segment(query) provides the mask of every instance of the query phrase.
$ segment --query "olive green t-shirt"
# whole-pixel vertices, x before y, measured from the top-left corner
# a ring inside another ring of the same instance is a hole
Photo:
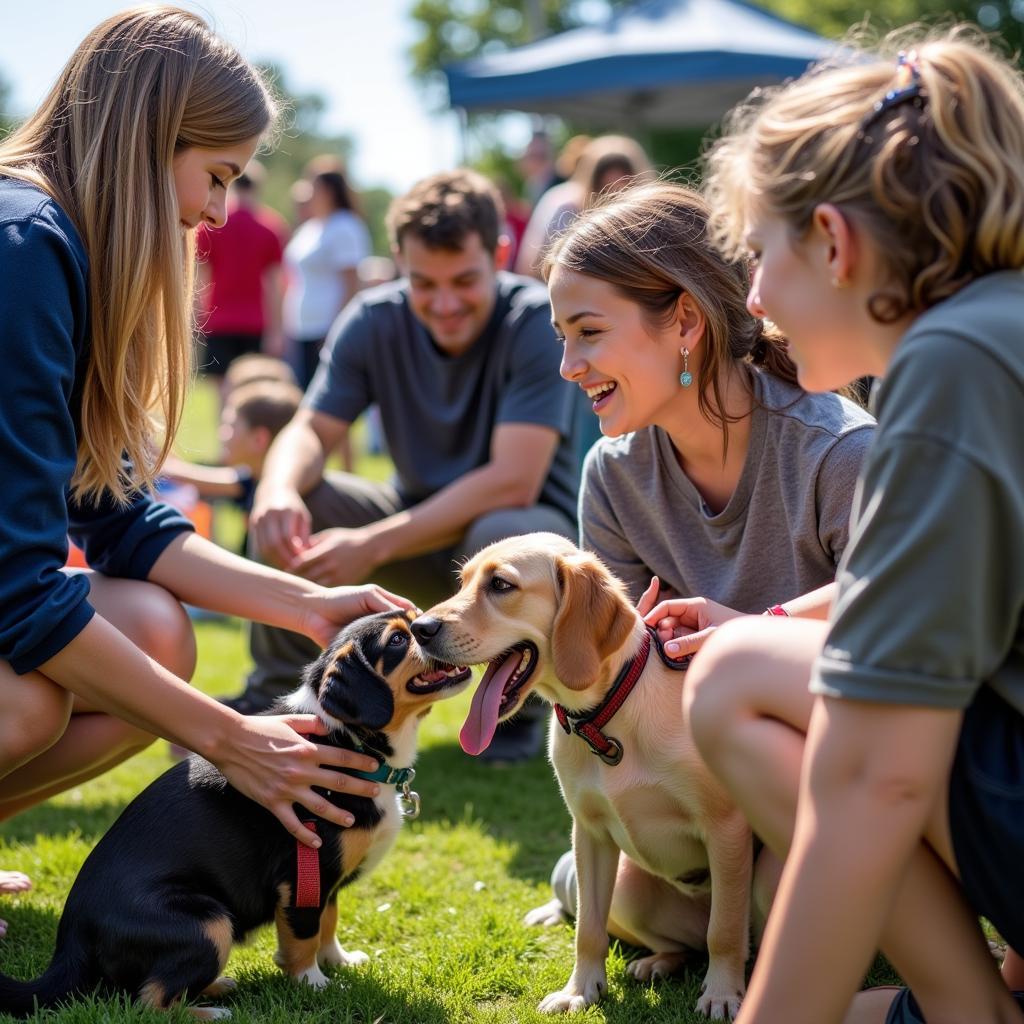
[[[811,691],[834,697],[955,709],[967,707],[979,686],[986,683],[1024,714],[1024,274],[1000,272],[984,276],[917,318],[900,343],[879,395],[877,432],[864,463],[854,503],[850,541],[838,570],[839,592],[833,608],[830,633],[812,680]]]

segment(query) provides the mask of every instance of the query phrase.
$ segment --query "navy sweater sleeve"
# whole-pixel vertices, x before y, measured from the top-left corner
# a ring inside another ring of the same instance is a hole
[[[175,512],[141,495],[124,509],[108,501],[87,509],[70,502],[68,486],[77,461],[77,379],[88,357],[88,311],[87,262],[83,248],[67,216],[41,192],[23,184],[0,179],[0,362],[4,376],[0,413],[0,559],[0,656],[19,673],[30,671],[61,650],[82,630],[92,616],[87,577],[61,572],[66,561],[68,530],[83,547],[90,565],[112,575],[145,578],[164,546],[190,524]]]

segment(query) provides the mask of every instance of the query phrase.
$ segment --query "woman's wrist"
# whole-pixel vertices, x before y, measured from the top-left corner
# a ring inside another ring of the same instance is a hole
[[[312,602],[323,595],[325,589],[318,584],[303,577],[268,567],[263,567],[270,575],[270,601],[266,617],[255,616],[251,617],[269,625],[297,632],[305,632],[304,626],[311,611]]]
[[[215,765],[221,762],[231,747],[233,738],[242,723],[242,716],[231,708],[211,699],[213,706],[204,714],[193,719],[192,726],[188,731],[189,735],[182,737],[184,745]]]
[[[763,615],[769,616],[790,617],[790,613],[780,604],[775,604],[766,609]]]

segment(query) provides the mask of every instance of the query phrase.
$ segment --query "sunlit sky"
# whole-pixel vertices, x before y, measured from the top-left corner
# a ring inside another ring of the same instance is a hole
[[[418,30],[407,14],[411,0],[182,0],[179,5],[198,11],[251,60],[272,60],[283,66],[289,85],[298,92],[317,91],[329,100],[322,127],[331,134],[347,133],[356,141],[350,170],[357,186],[383,185],[400,192],[424,175],[456,165],[463,156],[457,115],[428,111],[420,87],[411,80],[407,52]],[[8,113],[23,116],[37,105],[78,42],[95,24],[132,3],[125,0],[0,0],[0,75],[12,86]],[[509,129],[513,140],[528,133],[514,124]]]

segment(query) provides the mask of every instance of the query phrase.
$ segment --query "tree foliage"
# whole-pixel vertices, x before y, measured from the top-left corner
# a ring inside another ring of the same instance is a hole
[[[633,0],[433,0],[414,0],[409,14],[423,32],[411,50],[414,74],[421,78],[433,77],[448,63],[528,43],[531,37],[529,10],[537,11],[546,33],[559,32],[606,17],[613,10],[628,7]],[[1024,0],[878,0],[870,6],[870,26],[882,32],[918,21],[926,22],[964,20],[973,21],[1002,41],[1009,52],[1016,54],[1024,48]],[[767,9],[829,37],[839,37],[865,20],[866,10],[862,0],[757,0]]]
[[[950,24],[956,21],[974,22],[987,32],[1007,53],[1017,57],[1024,45],[1024,0],[891,0],[883,0],[870,6],[870,18],[866,18],[864,4],[855,0],[767,0],[764,5],[778,14],[829,37],[842,37],[853,27],[865,23],[874,32],[880,33],[917,22],[928,24]]]
[[[273,83],[283,108],[279,133],[270,151],[257,155],[268,173],[263,191],[263,200],[290,220],[293,212],[290,191],[294,182],[301,178],[309,161],[318,155],[331,155],[346,161],[352,150],[352,141],[349,137],[330,135],[323,130],[321,123],[327,104],[323,96],[316,93],[298,93],[290,88],[281,67],[273,64],[262,64],[261,69]]]
[[[418,78],[427,79],[436,75],[448,63],[524,44],[536,36],[560,32],[589,23],[613,9],[628,6],[628,0],[414,0],[409,16],[423,28],[423,34],[411,49],[413,72]]]

